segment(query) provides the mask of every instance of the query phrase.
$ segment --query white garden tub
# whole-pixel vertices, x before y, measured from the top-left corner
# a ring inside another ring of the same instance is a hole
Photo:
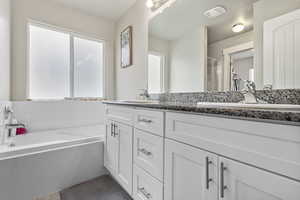
[[[9,147],[5,145],[0,145],[0,200],[31,200],[36,197],[44,196],[59,191],[63,189],[82,182],[102,175],[106,173],[103,164],[103,152],[105,128],[102,124],[96,126],[92,126],[31,133],[21,136],[15,137],[13,141],[14,147]]]

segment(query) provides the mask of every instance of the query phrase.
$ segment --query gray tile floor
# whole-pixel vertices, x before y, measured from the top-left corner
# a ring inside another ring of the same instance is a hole
[[[62,191],[61,194],[61,200],[132,200],[128,194],[109,176],[103,176],[96,179],[77,185]]]

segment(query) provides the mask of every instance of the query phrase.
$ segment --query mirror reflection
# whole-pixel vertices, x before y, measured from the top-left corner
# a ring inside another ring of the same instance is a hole
[[[300,48],[300,39],[294,35],[300,35],[300,14],[298,2],[292,0],[282,1],[258,0],[197,0],[181,1],[177,0],[154,11],[149,22],[148,84],[149,93],[161,93],[168,92],[172,93],[187,92],[222,91],[242,91],[249,81],[254,82],[258,89],[268,88],[279,89],[300,88],[300,81],[298,81],[300,74],[299,64],[300,60],[296,55]]]

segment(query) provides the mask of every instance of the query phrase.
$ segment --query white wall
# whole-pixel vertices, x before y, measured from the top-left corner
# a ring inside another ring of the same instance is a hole
[[[208,47],[208,56],[213,58],[218,59],[222,58],[223,54],[223,49],[225,49],[234,46],[244,43],[247,43],[254,40],[254,32],[252,31],[248,31],[250,32],[243,33],[217,42],[209,44]]]
[[[149,36],[149,51],[151,52],[155,52],[165,56],[164,75],[164,88],[166,92],[169,91],[169,74],[170,56],[170,41],[161,39],[153,36]]]
[[[104,118],[105,108],[102,102],[94,101],[38,101],[30,102],[13,102],[12,105],[14,112],[14,116],[20,122],[25,124],[29,132],[33,132],[40,131],[58,129],[84,126],[104,124]]]
[[[207,52],[207,30],[205,26],[202,26],[190,32],[181,37],[180,39],[172,41],[170,45],[170,85],[169,92],[203,92],[206,88],[206,74]]]
[[[116,53],[115,63],[116,77],[116,95],[117,99],[135,99],[138,94],[141,93],[140,89],[144,89],[147,88],[147,78],[146,74],[147,68],[148,41],[148,10],[146,6],[144,0],[138,0],[120,19],[117,23],[115,39],[116,43],[115,51]],[[120,33],[128,26],[133,26],[133,65],[127,68],[121,69],[120,64]]]
[[[258,88],[263,88],[263,25],[265,21],[270,19],[284,14],[300,8],[300,0],[284,0],[280,1],[268,0],[261,0],[255,3],[254,4],[254,35],[255,57],[255,81],[257,85]]]
[[[10,96],[10,20],[10,9],[11,11],[10,4],[10,0],[1,0],[0,3],[0,49],[0,100],[9,100]]]
[[[11,91],[13,100],[22,100],[26,99],[26,64],[27,60],[26,56],[27,40],[27,31],[26,31],[28,19],[31,19],[59,27],[65,28],[90,37],[101,39],[106,41],[106,50],[107,54],[105,59],[107,68],[106,74],[107,80],[106,84],[108,88],[107,91],[109,97],[113,96],[114,80],[113,76],[114,70],[114,46],[115,22],[101,18],[88,15],[76,10],[62,6],[58,4],[52,3],[52,1],[30,0],[12,0],[12,28],[13,32],[12,37],[13,48],[12,61],[12,86]]]
[[[165,55],[165,56],[169,55],[170,41],[158,38],[154,36],[149,36],[149,51],[158,52],[161,54]]]

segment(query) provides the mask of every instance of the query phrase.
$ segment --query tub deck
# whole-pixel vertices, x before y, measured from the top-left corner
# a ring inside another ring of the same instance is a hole
[[[105,132],[105,125],[95,125],[93,126],[78,127],[72,128],[60,129],[48,131],[35,132],[20,136],[17,136],[12,140],[14,145],[13,147],[6,145],[0,145],[0,160],[10,159],[40,153],[67,148],[80,145],[84,145],[97,142],[104,142]]]

